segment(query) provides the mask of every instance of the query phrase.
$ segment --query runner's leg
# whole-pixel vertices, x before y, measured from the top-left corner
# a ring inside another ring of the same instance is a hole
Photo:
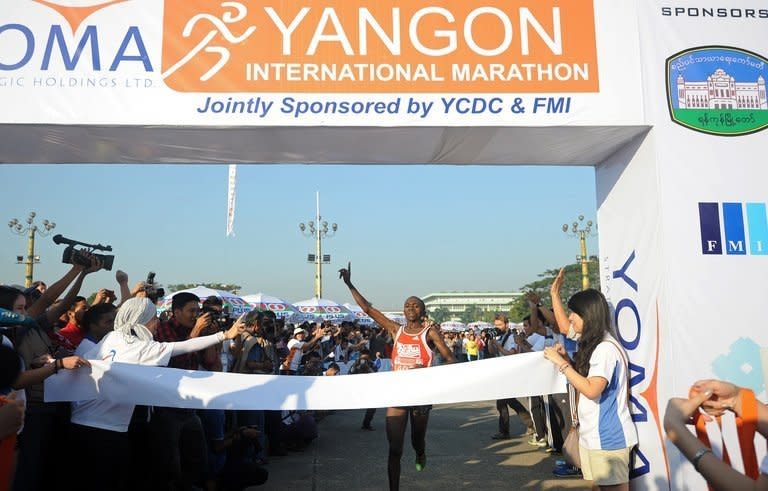
[[[386,431],[389,444],[388,467],[389,489],[393,491],[399,490],[399,484],[401,464],[401,459],[403,451],[405,430],[408,419],[408,410],[404,408],[398,408],[392,407],[387,409],[386,414]]]
[[[418,410],[418,408],[414,408],[409,411],[410,415],[411,429],[411,440],[412,446],[416,454],[417,470],[421,470],[426,464],[425,448],[426,444],[425,440],[429,416],[429,410]]]

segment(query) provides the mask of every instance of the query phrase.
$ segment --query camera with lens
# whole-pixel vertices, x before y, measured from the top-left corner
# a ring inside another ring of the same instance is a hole
[[[495,338],[499,336],[499,331],[494,327],[495,328],[490,328],[486,330],[488,336]]]
[[[206,314],[210,314],[211,326],[219,330],[227,330],[233,325],[234,321],[229,315],[228,309],[225,308],[221,311],[212,307],[204,305],[200,312],[200,317]]]
[[[155,280],[156,273],[151,271],[150,271],[144,284],[144,290],[147,296],[153,303],[157,303],[159,299],[165,296],[165,290],[156,283]]]
[[[89,255],[94,256],[100,259],[103,265],[103,269],[111,271],[114,259],[114,255],[106,255],[92,252],[96,250],[107,251],[112,251],[112,247],[108,245],[106,246],[99,244],[89,244],[64,237],[58,234],[53,237],[54,244],[68,244],[63,253],[62,262],[66,264],[80,265],[86,267],[91,267],[91,261]],[[76,250],[75,246],[83,246]]]

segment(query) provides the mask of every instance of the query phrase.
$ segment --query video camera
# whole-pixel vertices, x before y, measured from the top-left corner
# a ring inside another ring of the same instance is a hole
[[[86,253],[90,253],[91,255],[95,256],[101,260],[103,264],[103,269],[110,271],[112,270],[114,255],[106,255],[93,252],[95,250],[108,251],[112,251],[112,247],[99,244],[89,244],[67,238],[57,233],[53,238],[54,244],[67,244],[67,248],[63,252],[62,262],[66,264],[80,265],[86,267],[91,267],[91,261]],[[90,250],[80,249],[76,249],[75,246],[81,246],[84,248],[90,248]]]
[[[150,271],[144,284],[144,290],[147,296],[152,302],[156,304],[159,299],[165,296],[165,290],[157,284],[155,282],[155,272]]]

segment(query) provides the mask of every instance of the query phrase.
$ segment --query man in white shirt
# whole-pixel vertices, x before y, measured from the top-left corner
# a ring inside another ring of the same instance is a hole
[[[301,363],[302,356],[313,348],[320,340],[323,336],[323,329],[316,329],[315,334],[310,341],[304,341],[309,333],[301,327],[294,328],[294,334],[292,339],[288,341],[287,346],[289,352],[286,358],[281,365],[280,375],[294,375],[298,370]]]
[[[499,335],[498,339],[491,337],[489,339],[489,352],[492,357],[512,355],[518,353],[518,348],[514,334],[510,328],[508,318],[502,314],[497,314],[494,321],[494,326]],[[530,414],[523,403],[515,398],[498,400],[496,405],[499,412],[499,432],[491,437],[496,440],[502,440],[511,438],[509,426],[509,407],[514,409],[530,432],[533,429],[533,423]]]

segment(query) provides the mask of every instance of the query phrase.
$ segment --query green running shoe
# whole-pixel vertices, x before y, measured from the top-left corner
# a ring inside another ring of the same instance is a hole
[[[415,466],[417,471],[422,471],[426,466],[426,454],[420,454],[422,455],[417,455],[416,460]]]

